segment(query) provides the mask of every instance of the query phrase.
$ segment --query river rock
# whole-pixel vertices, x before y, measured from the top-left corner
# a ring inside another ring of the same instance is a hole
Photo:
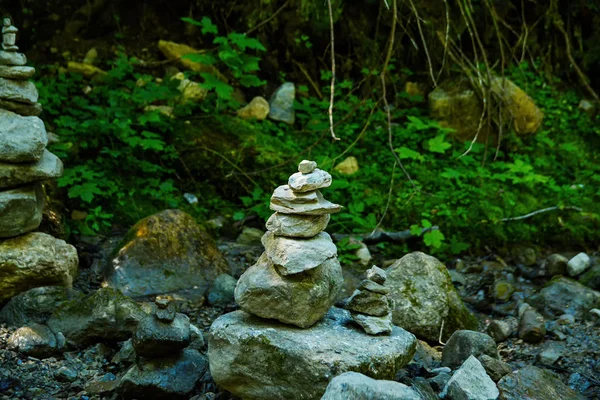
[[[489,334],[495,342],[502,342],[509,338],[514,331],[513,326],[509,323],[505,321],[499,320],[494,320],[490,322],[487,330]]]
[[[551,318],[555,318],[565,314],[571,314],[578,318],[583,318],[590,309],[600,307],[600,292],[591,289],[571,279],[563,277],[559,277],[554,279],[545,287],[528,299],[528,303],[533,306],[545,316]]]
[[[362,314],[360,313],[351,313],[353,321],[355,322],[363,328],[367,334],[374,335],[385,333],[391,333],[393,329],[392,318],[391,313],[381,317]]]
[[[391,305],[386,295],[365,290],[356,290],[347,301],[345,308],[353,312],[380,317],[387,316],[390,311]]]
[[[251,119],[262,120],[266,119],[270,111],[269,102],[268,104],[267,100],[260,96],[256,96],[245,106],[237,111],[237,115],[241,118],[246,119]]]
[[[369,279],[365,279],[359,284],[358,289],[380,294],[386,295],[390,293],[390,289]]]
[[[214,66],[192,61],[183,56],[190,54],[195,54],[203,52],[187,45],[164,40],[159,40],[158,45],[158,49],[164,54],[167,59],[172,60],[176,62],[183,67],[198,73],[207,72],[218,78],[220,80],[226,82],[227,78],[217,70]]]
[[[483,353],[498,360],[499,357],[496,344],[491,337],[483,333],[467,330],[459,330],[454,333],[447,342],[443,349],[442,356],[442,365],[453,369],[459,366],[471,356],[479,357]]]
[[[31,78],[35,73],[35,68],[26,66],[12,66],[0,65],[0,78],[15,79],[25,80]]]
[[[518,331],[519,338],[520,338],[526,342],[533,343],[538,343],[543,341],[546,331],[545,321],[542,315],[540,314],[534,309],[530,307],[522,313],[519,324]]]
[[[140,356],[148,358],[165,357],[176,354],[190,344],[190,322],[189,317],[178,312],[172,322],[168,323],[161,322],[154,315],[149,315],[142,319],[138,325],[133,336],[132,343],[136,353]]]
[[[351,175],[359,171],[359,167],[357,159],[353,156],[349,156],[341,162],[334,167],[334,170],[344,175]]]
[[[292,174],[289,178],[288,182],[289,188],[295,192],[303,193],[317,190],[321,188],[325,188],[330,186],[332,182],[332,178],[329,173],[320,169],[316,168],[312,172],[307,174],[299,172]]]
[[[579,277],[579,282],[592,289],[596,290],[600,290],[600,263],[594,264],[594,266]]]
[[[64,241],[43,233],[36,232],[6,240],[0,243],[0,304],[18,294],[36,287],[50,285],[71,286],[78,267],[78,256],[75,248]]]
[[[324,199],[322,195],[319,191],[314,191],[318,200],[317,202],[313,203],[296,204],[289,207],[278,204],[270,203],[270,209],[283,214],[293,214],[302,215],[302,216],[330,214],[339,212],[342,208],[342,206],[337,204],[332,203]]]
[[[277,236],[271,232],[267,231],[262,239],[266,254],[282,275],[287,275],[299,273],[316,267],[322,264],[327,260],[333,259],[337,257],[337,249],[331,238],[326,232],[322,232],[311,238],[290,238],[281,236]]]
[[[394,379],[396,372],[411,360],[415,352],[417,342],[414,336],[400,328],[394,327],[390,336],[374,336],[366,335],[351,323],[348,311],[333,307],[324,319],[309,329],[299,329],[264,320],[241,311],[237,311],[221,316],[212,324],[209,335],[208,355],[211,373],[217,384],[237,396],[250,399],[319,399],[324,393],[329,382],[337,375],[351,371],[361,373],[375,379]]]
[[[16,52],[9,52],[0,50],[0,65],[17,66],[24,66],[27,62],[26,56],[24,54]]]
[[[345,372],[331,380],[321,400],[368,400],[372,399],[383,400],[421,400],[423,399],[418,392],[410,387],[396,381],[384,380],[376,380],[362,374],[354,372]]]
[[[0,77],[0,98],[13,101],[29,104],[33,104],[37,102],[39,96],[36,88],[33,82],[21,80],[6,79]]]
[[[327,226],[330,220],[330,214],[316,215],[299,215],[279,213],[276,212],[269,218],[266,224],[266,228],[274,234],[280,236],[303,238],[309,238],[315,236],[324,230]]]
[[[545,271],[548,276],[562,275],[566,273],[567,265],[569,260],[565,257],[559,254],[551,254],[545,261]]]
[[[20,163],[25,162],[35,162],[39,160],[44,153],[48,140],[46,131],[42,120],[37,117],[23,117],[12,112],[0,109],[0,144],[0,162]]]
[[[39,116],[42,111],[42,107],[40,103],[28,104],[22,103],[6,100],[0,98],[0,109],[4,109],[18,114],[24,116]]]
[[[57,351],[58,345],[57,339],[53,332],[46,326],[41,324],[33,323],[33,324],[19,328],[10,336],[7,343],[7,347],[24,355],[40,358],[50,357],[54,353]]]
[[[443,392],[440,397],[452,400],[497,400],[499,392],[494,382],[487,374],[484,368],[479,361],[474,356],[470,356],[462,364],[459,369],[455,372],[446,385]]]
[[[45,150],[39,162],[23,164],[13,164],[0,162],[0,189],[4,189],[44,180],[60,177],[63,172],[63,164],[61,160],[49,151]]]
[[[581,400],[585,398],[563,383],[557,376],[546,370],[533,366],[526,366],[526,367],[507,375],[498,382],[498,387],[500,391],[500,400],[521,400],[525,399],[532,400],[564,399]]]
[[[103,341],[123,341],[131,337],[141,319],[146,315],[135,302],[118,291],[111,288],[102,288],[83,299],[73,300],[63,303],[52,315],[48,321],[48,325],[56,335],[60,331],[66,338],[68,343],[74,346],[84,346]]]
[[[190,215],[178,210],[166,210],[145,218],[132,227],[118,247],[114,250],[112,260],[105,272],[106,281],[109,286],[119,289],[127,296],[133,297],[169,293],[187,289],[194,289],[203,294],[215,278],[221,274],[230,272],[227,263],[217,248],[214,241],[196,222]]]
[[[53,311],[63,303],[72,299],[77,299],[83,297],[82,293],[76,290],[70,288],[59,286],[44,286],[31,289],[19,294],[11,299],[0,311],[0,321],[5,323],[10,327],[20,327],[32,323],[45,324]]]
[[[226,305],[234,302],[234,294],[235,288],[237,284],[237,280],[230,275],[226,274],[220,274],[215,280],[212,284],[208,292],[207,301],[212,305]]]
[[[267,255],[263,253],[256,263],[247,270],[239,279],[235,291],[235,300],[242,310],[264,318],[275,319],[285,323],[305,328],[314,324],[322,318],[333,304],[343,284],[342,270],[337,258],[331,258],[315,268],[296,274],[288,276],[280,275]]]
[[[290,124],[294,124],[295,120],[294,102],[295,100],[295,85],[290,82],[286,82],[276,89],[269,101],[270,111],[268,117],[273,120],[280,121]]]
[[[308,174],[313,172],[316,168],[318,164],[314,161],[308,160],[304,160],[299,163],[298,167],[298,171],[304,174]]]
[[[372,267],[366,271],[366,276],[367,280],[369,280],[381,285],[383,285],[387,279],[387,275],[386,271],[376,266]]]
[[[205,357],[196,350],[186,349],[179,354],[168,358],[146,359],[141,360],[130,368],[120,380],[117,390],[124,399],[187,399],[199,380],[206,372],[208,364]]]
[[[455,330],[466,329],[476,329],[478,325],[477,319],[464,305],[452,283],[447,269],[440,261],[433,257],[420,252],[412,252],[398,260],[387,269],[387,277],[386,284],[390,289],[390,295],[396,304],[393,313],[393,321],[395,325],[401,326],[418,336],[431,341],[438,341],[442,322],[445,321],[441,339],[446,341]]]
[[[38,228],[42,220],[43,211],[45,199],[43,190],[40,184],[34,184],[15,189],[0,191],[0,238],[7,238],[23,234]],[[2,294],[0,294],[0,299],[2,299]]]
[[[508,364],[501,360],[490,356],[486,354],[479,355],[477,358],[481,363],[487,373],[494,382],[498,382],[501,378],[508,374],[512,372],[511,368]]]
[[[588,269],[591,264],[591,260],[589,256],[585,253],[581,252],[574,257],[569,260],[567,266],[567,271],[570,277],[574,277],[584,272]]]
[[[315,204],[319,202],[316,190],[302,193],[300,192],[295,192],[287,185],[281,185],[274,190],[270,200],[272,204],[290,209],[294,209],[297,205],[311,204]]]

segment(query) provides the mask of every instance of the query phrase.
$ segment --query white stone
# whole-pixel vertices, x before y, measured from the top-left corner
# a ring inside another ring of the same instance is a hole
[[[268,220],[265,227],[276,235],[281,236],[303,238],[309,238],[315,236],[324,230],[330,220],[330,215],[326,214],[313,216],[311,215],[299,215],[278,213],[274,213]]]
[[[492,379],[488,375],[479,360],[473,356],[470,356],[453,375],[448,382],[440,397],[455,400],[496,400],[499,396],[499,391]]]
[[[326,232],[322,232],[312,238],[305,239],[284,237],[275,235],[271,232],[267,231],[262,238],[262,242],[265,247],[265,251],[270,260],[278,267],[279,272],[283,275],[287,275],[299,273],[316,267],[322,264],[327,260],[337,257],[337,249],[331,238]]]
[[[29,81],[19,80],[0,78],[0,98],[30,104],[35,104],[38,99],[38,92],[34,84]]]
[[[21,80],[27,79],[31,77],[35,74],[35,68],[26,66],[8,66],[0,65],[0,78],[17,79],[23,79]]]
[[[331,186],[332,178],[329,173],[317,168],[310,173],[306,174],[299,172],[291,175],[288,181],[289,187],[296,192],[307,192]]]
[[[385,380],[376,380],[356,372],[346,372],[334,378],[329,384],[321,400],[356,400],[363,399],[392,400],[422,400],[423,398],[417,391],[406,385],[395,381]]]
[[[24,66],[27,62],[26,56],[24,54],[15,52],[9,52],[0,50],[0,65],[5,65]]]
[[[12,112],[0,109],[0,161],[15,163],[30,162],[35,162],[39,160],[44,153],[48,140],[46,131],[42,120],[35,116],[25,117],[19,115]]]
[[[300,162],[298,167],[298,171],[304,174],[308,174],[313,172],[316,168],[318,164],[314,161],[304,160]]]
[[[271,203],[280,206],[292,209],[297,205],[311,204],[315,204],[319,202],[317,191],[306,192],[304,193],[295,192],[287,185],[283,185],[276,188],[273,193],[271,197]]]
[[[573,277],[578,275],[586,271],[590,267],[591,263],[590,257],[586,253],[582,252],[570,259],[567,265],[567,271],[569,276]]]

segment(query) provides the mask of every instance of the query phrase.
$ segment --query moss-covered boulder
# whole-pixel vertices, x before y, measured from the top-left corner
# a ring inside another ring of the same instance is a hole
[[[390,335],[376,336],[366,335],[359,326],[353,324],[348,311],[333,307],[324,319],[308,329],[301,329],[266,320],[238,311],[221,316],[212,324],[209,336],[208,355],[211,374],[217,384],[235,395],[245,399],[320,399],[332,378],[345,372],[354,371],[376,379],[392,380],[398,371],[411,360],[416,350],[417,340],[413,335],[396,326]]]
[[[515,400],[528,399],[533,400],[564,399],[583,400],[584,397],[566,385],[554,374],[550,371],[533,366],[527,366],[519,370],[511,373],[503,377],[498,383],[498,387],[500,391],[500,400]]]
[[[83,299],[75,299],[62,304],[52,315],[48,321],[48,325],[55,334],[62,333],[65,337],[68,344],[76,347],[90,345],[102,341],[124,341],[131,337],[141,319],[146,315],[135,302],[118,291],[111,288],[103,288]]]
[[[203,294],[215,278],[224,273],[229,273],[229,268],[224,258],[218,250],[213,239],[196,222],[190,215],[178,210],[166,210],[143,219],[133,226],[116,249],[110,263],[105,270],[105,277],[108,285],[118,289],[128,296],[135,297],[177,292],[182,290],[193,289]]]
[[[442,340],[447,340],[456,330],[476,330],[478,324],[476,318],[465,306],[453,285],[447,269],[440,261],[433,257],[420,252],[414,252],[404,256],[388,268],[386,285],[390,287],[390,295],[394,301],[393,320],[394,324],[400,326],[421,338],[431,341],[437,341],[442,331]]]

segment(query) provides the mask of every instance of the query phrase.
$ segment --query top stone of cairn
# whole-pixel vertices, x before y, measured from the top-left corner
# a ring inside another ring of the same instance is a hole
[[[331,186],[332,178],[329,173],[320,169],[316,168],[317,164],[313,161],[303,160],[298,167],[299,172],[292,174],[288,181],[288,185],[294,192],[301,193],[312,191]]]
[[[302,161],[301,161],[298,167],[298,171],[301,173],[306,174],[312,173],[315,169],[317,167],[317,163],[314,161],[304,160]]]
[[[16,34],[18,31],[17,27],[12,26],[10,18],[4,18],[3,23],[2,33],[3,39],[2,46],[5,51],[10,52],[16,52],[19,48],[15,45],[16,41]]]

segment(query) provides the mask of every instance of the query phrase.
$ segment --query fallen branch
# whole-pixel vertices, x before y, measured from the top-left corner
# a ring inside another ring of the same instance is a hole
[[[340,240],[353,237],[360,240],[366,244],[374,244],[382,242],[402,243],[422,237],[425,233],[436,230],[440,230],[438,226],[433,226],[431,227],[422,229],[419,235],[412,234],[410,230],[395,232],[377,231],[370,234],[343,234],[335,233],[331,235],[334,241],[340,241]]]
[[[336,74],[335,69],[335,62],[334,39],[334,26],[332,10],[331,4],[331,0],[327,0],[328,6],[330,23],[331,49],[331,73],[332,71],[331,86],[330,103],[328,113],[329,114],[330,128],[331,135],[334,140],[340,140],[335,134],[334,130],[333,115],[334,98],[335,82],[335,78]]]
[[[520,216],[516,217],[500,219],[501,222],[510,221],[521,220],[529,218],[539,214],[551,211],[558,210],[574,210],[579,212],[583,212],[582,208],[571,206],[563,207],[563,208],[556,206],[552,207],[550,207],[538,210],[525,215]]]

